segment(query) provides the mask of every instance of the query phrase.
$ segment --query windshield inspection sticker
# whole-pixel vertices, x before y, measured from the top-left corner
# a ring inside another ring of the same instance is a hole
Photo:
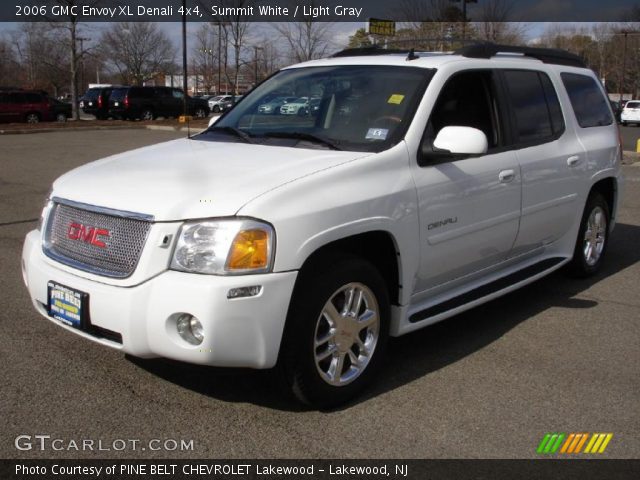
[[[404,95],[400,94],[393,94],[389,97],[388,102],[390,104],[397,104],[397,105],[401,104],[405,97]]]
[[[387,137],[389,131],[388,129],[376,128],[370,128],[367,133],[365,139],[372,140],[385,140]]]

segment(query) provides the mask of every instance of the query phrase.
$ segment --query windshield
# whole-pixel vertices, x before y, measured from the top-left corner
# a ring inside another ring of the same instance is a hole
[[[252,142],[267,145],[281,145],[309,148],[333,148],[343,150],[379,152],[386,149],[401,140],[434,71],[416,67],[394,66],[328,66],[289,69],[281,71],[260,85],[202,135],[197,139],[217,141],[241,141],[237,129],[248,135]]]

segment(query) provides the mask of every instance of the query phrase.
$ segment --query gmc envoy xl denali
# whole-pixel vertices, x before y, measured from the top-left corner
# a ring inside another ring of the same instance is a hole
[[[26,236],[22,261],[24,279],[36,310],[65,330],[138,357],[164,357],[195,364],[276,370],[287,389],[308,405],[323,409],[349,400],[372,379],[382,364],[388,337],[406,334],[496,298],[565,266],[578,277],[595,273],[602,264],[621,192],[621,149],[617,127],[603,87],[579,57],[562,51],[480,44],[449,53],[356,49],[283,69],[258,86],[202,134],[116,155],[80,167],[55,180],[38,228]],[[263,115],[258,108],[274,97],[318,98],[317,107],[295,115]]]

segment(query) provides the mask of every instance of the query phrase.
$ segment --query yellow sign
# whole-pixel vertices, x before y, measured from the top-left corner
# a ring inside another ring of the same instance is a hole
[[[397,105],[401,104],[404,98],[404,95],[400,94],[393,94],[389,97],[388,102],[390,104],[397,104]]]
[[[369,34],[381,35],[390,36],[394,36],[396,32],[396,23],[393,21],[376,19],[372,18],[369,21]]]

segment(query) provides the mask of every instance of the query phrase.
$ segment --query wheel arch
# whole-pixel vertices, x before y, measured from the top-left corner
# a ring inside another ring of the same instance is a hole
[[[400,252],[395,237],[387,230],[372,230],[365,232],[354,234],[329,242],[317,248],[307,256],[300,268],[300,274],[297,283],[303,274],[314,270],[317,266],[325,264],[326,259],[335,255],[344,254],[357,256],[369,262],[379,271],[385,282],[389,296],[390,305],[398,305],[400,301],[401,276]]]
[[[613,228],[615,222],[615,218],[619,196],[618,180],[614,177],[605,177],[593,184],[589,193],[590,196],[594,192],[598,192],[603,196],[607,203],[611,217],[610,228]]]

